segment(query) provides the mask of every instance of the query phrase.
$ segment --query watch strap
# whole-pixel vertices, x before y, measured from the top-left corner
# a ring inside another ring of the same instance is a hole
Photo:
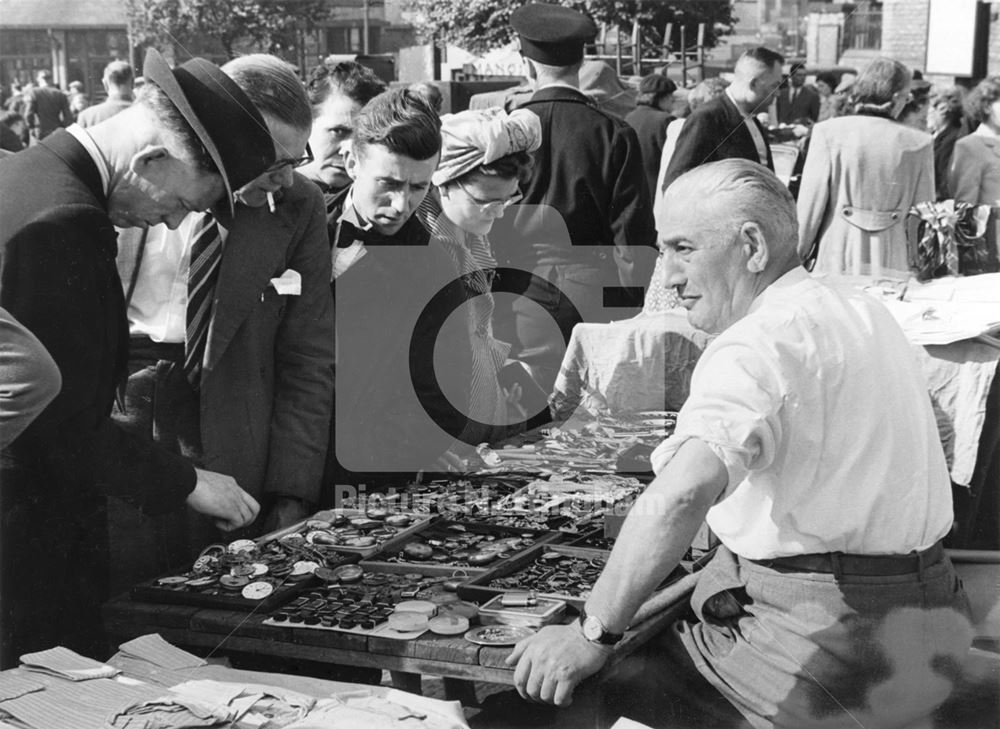
[[[624,636],[624,633],[612,633],[606,630],[601,621],[597,619],[602,628],[601,633],[597,638],[591,641],[604,645],[614,645],[621,641]],[[581,606],[579,621],[582,628],[588,617],[585,608]]]

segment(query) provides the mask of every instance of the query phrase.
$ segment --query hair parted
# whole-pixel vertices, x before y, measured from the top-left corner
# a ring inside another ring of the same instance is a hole
[[[675,180],[665,193],[665,203],[672,189],[695,195],[702,190],[704,199],[712,201],[727,211],[718,222],[719,226],[740,225],[747,221],[756,223],[771,243],[790,245],[793,251],[798,239],[796,202],[785,184],[771,171],[758,163],[740,158],[731,158],[696,167]]]
[[[380,145],[386,147],[390,152],[421,161],[429,159],[441,151],[441,120],[423,96],[403,88],[383,92],[371,100],[359,113],[353,136],[353,147],[357,155],[362,155],[365,147],[369,145]]]
[[[303,86],[291,64],[269,54],[249,54],[227,62],[222,69],[243,91],[261,114],[270,117],[299,130],[309,130],[312,124],[312,111]]]

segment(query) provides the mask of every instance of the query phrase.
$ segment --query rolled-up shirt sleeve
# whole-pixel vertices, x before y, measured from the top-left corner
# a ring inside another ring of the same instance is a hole
[[[654,450],[651,459],[654,471],[659,474],[683,443],[693,437],[707,444],[725,465],[729,477],[726,495],[743,481],[749,472],[769,467],[782,443],[781,411],[786,398],[786,388],[771,359],[762,355],[761,344],[753,347],[741,342],[722,342],[718,340],[708,348],[694,371],[690,396],[680,410],[675,433]]]
[[[0,448],[6,447],[19,435],[58,394],[61,386],[61,376],[57,366],[41,342],[8,312],[0,307]]]

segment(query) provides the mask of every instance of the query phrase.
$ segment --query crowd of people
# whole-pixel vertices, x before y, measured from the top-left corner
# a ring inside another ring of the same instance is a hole
[[[839,294],[808,275],[803,265],[840,273],[864,264],[906,268],[902,220],[910,206],[943,190],[995,198],[987,151],[1000,132],[1000,86],[987,79],[965,101],[978,128],[956,142],[963,124],[953,89],[928,95],[935,137],[896,120],[911,99],[912,73],[896,61],[879,58],[856,77],[844,116],[832,109],[837,79],[817,79],[830,91],[814,89],[772,49],[756,48],[740,56],[730,84],[708,79],[684,94],[663,75],[641,80],[639,108],[624,119],[597,107],[581,90],[582,49],[598,32],[591,18],[566,7],[532,3],[511,14],[532,91],[513,107],[441,113],[433,84],[393,88],[356,62],[321,63],[300,79],[293,67],[271,55],[247,55],[220,66],[195,58],[173,69],[152,49],[134,96],[129,65],[115,61],[104,72],[107,101],[73,114],[67,95],[39,84],[22,115],[37,143],[0,161],[0,320],[2,324],[0,429],[0,663],[7,668],[23,653],[57,644],[102,656],[99,607],[109,594],[185,560],[223,532],[252,536],[289,525],[336,501],[340,488],[401,486],[425,471],[462,471],[480,443],[502,441],[543,411],[572,327],[634,316],[649,287],[671,289],[693,325],[718,337],[699,363],[675,433],[653,456],[657,477],[634,509],[578,624],[541,630],[511,654],[518,691],[532,699],[564,706],[578,682],[601,667],[644,598],[674,567],[705,518],[722,542],[693,601],[698,620],[681,621],[668,654],[706,691],[755,726],[807,727],[848,702],[857,716],[881,716],[887,707],[869,699],[889,682],[889,710],[927,716],[947,698],[956,674],[940,670],[940,658],[958,662],[969,643],[966,597],[940,544],[952,520],[948,474],[928,399],[902,333],[885,310],[863,296]],[[779,119],[810,131],[798,202],[776,176],[767,131],[758,117],[774,103]],[[610,712],[650,709],[667,692],[653,670],[608,694]],[[922,630],[949,636],[912,657],[920,670],[893,673],[884,631],[914,641]],[[948,176],[936,175],[939,136],[955,146]]]

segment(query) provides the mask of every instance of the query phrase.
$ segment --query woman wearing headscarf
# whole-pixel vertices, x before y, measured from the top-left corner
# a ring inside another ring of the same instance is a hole
[[[496,220],[502,217],[506,208],[520,200],[519,185],[533,166],[531,154],[541,143],[541,126],[538,117],[529,110],[516,110],[509,115],[500,109],[466,111],[442,116],[442,147],[440,164],[432,179],[435,189],[427,195],[416,214],[431,234],[431,244],[442,247],[455,264],[468,297],[464,310],[473,348],[472,391],[467,413],[471,421],[461,439],[467,443],[491,442],[507,436],[508,395],[498,378],[511,346],[494,339],[492,326],[493,300],[491,289],[496,262],[487,236]]]
[[[815,259],[815,272],[881,275],[884,270],[905,271],[909,269],[905,219],[914,203],[935,200],[932,145],[930,136],[894,120],[910,97],[911,71],[902,64],[889,58],[877,58],[859,75],[852,90],[855,114],[821,122],[814,126],[798,198],[799,228],[799,253],[805,262]]]

